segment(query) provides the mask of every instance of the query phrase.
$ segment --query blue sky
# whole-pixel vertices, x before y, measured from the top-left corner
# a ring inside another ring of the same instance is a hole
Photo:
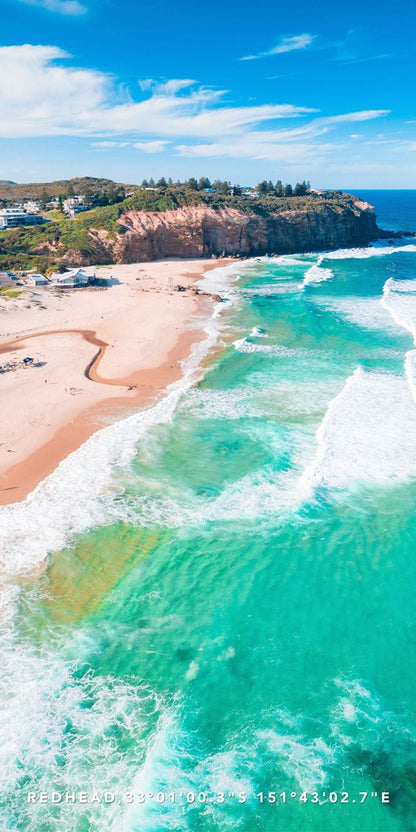
[[[306,177],[317,187],[364,188],[416,188],[416,99],[413,92],[416,4],[405,0],[395,12],[390,3],[351,0],[347,3],[298,0],[284,4],[263,0],[251,4],[230,0],[196,5],[188,0],[155,0],[150,4],[126,0],[3,0],[0,57],[0,178],[22,181],[36,181],[90,174],[132,183],[151,176],[181,178],[205,175],[251,185],[263,178],[293,182]]]

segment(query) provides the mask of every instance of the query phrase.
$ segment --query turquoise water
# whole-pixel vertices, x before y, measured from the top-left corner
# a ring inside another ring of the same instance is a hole
[[[220,289],[223,298],[206,336],[221,343],[197,377],[197,359],[185,368],[186,379],[151,413],[109,428],[77,452],[26,505],[2,511],[8,575],[2,590],[7,613],[2,650],[0,753],[3,788],[1,829],[52,832],[179,830],[261,832],[408,832],[415,829],[416,696],[412,663],[416,633],[413,619],[416,449],[416,303],[416,247],[406,240],[393,247],[252,261],[207,275],[206,287]],[[24,574],[24,563],[38,564],[49,550],[46,572]]]

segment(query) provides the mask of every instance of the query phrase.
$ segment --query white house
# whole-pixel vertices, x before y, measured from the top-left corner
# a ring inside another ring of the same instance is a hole
[[[34,200],[30,200],[25,202],[24,202],[22,207],[27,213],[32,214],[38,214],[40,211],[40,203]]]
[[[70,216],[74,216],[75,214],[86,210],[85,199],[84,195],[77,195],[72,197],[66,198],[63,202],[63,209],[66,214]]]
[[[33,273],[27,275],[25,281],[28,285],[39,286],[46,285],[50,285],[50,281],[46,277],[39,273]]]
[[[0,210],[0,229],[7,229],[22,226],[39,224],[45,222],[43,216],[36,214],[30,214],[23,209],[17,208],[6,208]]]
[[[76,268],[63,273],[54,273],[51,278],[52,286],[59,288],[78,288],[87,286],[95,277],[95,269]]]

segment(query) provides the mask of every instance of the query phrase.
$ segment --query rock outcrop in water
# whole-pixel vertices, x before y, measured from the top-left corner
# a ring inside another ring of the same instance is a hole
[[[215,209],[202,205],[161,212],[130,211],[120,216],[120,233],[113,235],[102,229],[90,229],[91,252],[67,251],[62,261],[77,264],[118,262],[123,263],[169,258],[198,258],[222,255],[243,257],[329,249],[365,245],[379,236],[374,209],[368,204],[352,198],[349,202],[338,205],[335,201],[330,205],[306,210],[289,210],[279,213],[259,213],[243,211],[232,208]]]

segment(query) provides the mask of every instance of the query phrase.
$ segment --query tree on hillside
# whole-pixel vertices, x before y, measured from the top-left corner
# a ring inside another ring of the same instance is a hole
[[[310,186],[310,183],[308,183],[304,180],[300,183],[296,183],[294,190],[294,195],[296,196],[300,196],[305,195],[307,191]]]
[[[202,190],[211,187],[211,183],[208,177],[202,177],[199,179],[198,186],[200,190]]]
[[[230,187],[230,182],[225,181],[221,180],[215,180],[212,184],[212,188],[219,193],[228,194],[231,186]]]
[[[154,188],[155,186],[155,180],[152,178],[150,178],[148,187]]]
[[[143,188],[147,188],[149,187],[149,183],[148,180],[144,179],[143,178],[141,185]]]
[[[191,190],[198,190],[198,184],[197,180],[193,177],[190,177],[185,183],[185,185],[186,189]]]
[[[40,206],[42,210],[46,209],[49,198],[45,186],[42,190],[40,198]]]
[[[167,187],[167,183],[165,177],[162,177],[157,181],[156,186],[160,188],[165,187]]]
[[[91,186],[92,185],[86,184],[83,189],[84,204],[87,210],[91,208],[93,205],[93,194]]]
[[[288,197],[292,197],[293,195],[293,189],[291,184],[286,184],[284,190],[284,196]]]
[[[282,181],[280,179],[276,181],[275,190],[276,196],[282,197],[284,194],[284,190]]]
[[[266,194],[268,191],[268,184],[266,180],[262,180],[264,181],[259,182],[256,187],[256,191],[260,194]]]
[[[121,201],[125,199],[125,190],[123,185],[116,185],[115,183],[111,183],[106,190],[102,190],[102,200],[101,204],[111,205]]]

